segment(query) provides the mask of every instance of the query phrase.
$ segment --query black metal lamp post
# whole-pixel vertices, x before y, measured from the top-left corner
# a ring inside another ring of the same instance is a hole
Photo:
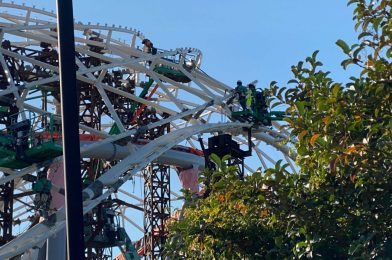
[[[77,100],[76,71],[75,59],[74,30],[73,13],[72,0],[57,0],[57,15],[58,33],[60,82],[61,98],[62,120],[62,135],[64,163],[65,174],[64,178],[65,182],[65,198],[66,220],[67,250],[68,259],[73,260],[84,260],[83,216],[82,195],[82,185],[80,173],[80,152],[79,129],[79,116]]]

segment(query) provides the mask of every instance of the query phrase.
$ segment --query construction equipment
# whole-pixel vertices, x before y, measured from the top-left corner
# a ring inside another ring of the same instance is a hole
[[[51,134],[48,139],[39,138],[39,133],[48,130],[46,129],[36,127],[38,123],[45,116],[37,116],[29,112],[29,119],[25,119],[18,122],[16,120],[20,114],[14,115],[15,122],[4,129],[0,131],[0,167],[15,169],[22,169],[32,164],[52,159],[58,156],[62,155],[62,145],[55,143],[52,135],[53,131],[53,118],[50,119],[49,132]]]

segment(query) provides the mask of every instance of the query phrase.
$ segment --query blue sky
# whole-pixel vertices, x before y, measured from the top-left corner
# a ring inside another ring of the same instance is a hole
[[[178,0],[157,0],[141,1],[119,0],[74,0],[74,16],[77,21],[133,27],[141,31],[153,42],[155,47],[166,49],[173,49],[179,47],[192,47],[200,49],[204,56],[202,66],[203,70],[220,81],[233,86],[239,78],[245,83],[255,80],[259,80],[258,87],[265,87],[273,80],[278,81],[282,87],[291,77],[290,66],[312,54],[313,50],[320,50],[319,57],[325,66],[325,70],[332,71],[331,77],[340,82],[347,82],[350,72],[344,71],[339,64],[345,57],[335,44],[336,40],[343,39],[352,44],[356,42],[356,34],[353,29],[352,10],[346,6],[346,1],[338,0],[277,0],[273,1],[259,0],[200,0],[196,1]],[[25,4],[55,10],[56,0],[30,0]],[[141,235],[131,234],[133,240]],[[22,2],[15,0],[18,4]]]
[[[255,0],[228,0],[222,1],[200,0],[196,1],[170,0],[163,1],[159,0],[140,1],[118,0],[74,0],[74,16],[77,21],[126,26],[141,30],[158,48],[169,49],[180,47],[194,47],[202,50],[204,56],[202,69],[215,78],[227,84],[233,85],[237,79],[242,79],[244,83],[257,79],[260,83],[257,87],[264,87],[274,80],[283,85],[291,78],[290,67],[316,50],[320,50],[319,57],[324,64],[326,70],[332,71],[332,77],[338,81],[347,81],[348,73],[343,71],[339,63],[344,57],[340,50],[335,44],[337,39],[343,39],[350,43],[355,43],[356,35],[353,29],[352,10],[346,6],[346,1],[338,0],[279,0],[275,1]],[[54,10],[56,1],[30,0],[27,4]]]

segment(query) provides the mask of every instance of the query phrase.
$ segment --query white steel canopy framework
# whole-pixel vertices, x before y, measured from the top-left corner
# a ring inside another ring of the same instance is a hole
[[[146,38],[140,31],[131,28],[76,22],[75,26],[76,72],[79,88],[81,149],[82,161],[89,167],[83,174],[92,177],[84,190],[84,213],[86,214],[108,198],[117,198],[121,196],[128,202],[116,208],[118,215],[133,228],[131,232],[142,234],[142,222],[132,218],[128,209],[142,207],[143,198],[125,189],[127,181],[141,176],[140,172],[152,162],[157,162],[175,167],[191,167],[202,168],[204,161],[198,156],[172,149],[182,143],[194,149],[199,149],[197,144],[198,134],[231,133],[239,144],[248,144],[243,128],[252,126],[248,123],[231,122],[229,116],[230,112],[225,102],[232,97],[232,88],[206,74],[200,69],[202,62],[202,52],[194,48],[179,48],[171,50],[159,50],[155,53],[144,51],[139,47]],[[54,13],[32,7],[0,1],[0,64],[2,68],[0,78],[0,106],[3,110],[0,122],[4,135],[12,122],[12,115],[17,114],[17,121],[30,120],[31,126],[43,138],[57,139],[54,135],[62,133],[58,123],[61,117],[59,109],[59,78],[58,74],[56,17]],[[12,184],[13,196],[8,203],[13,205],[12,224],[23,224],[27,228],[20,232],[13,231],[6,244],[0,246],[0,259],[16,256],[36,246],[40,247],[44,241],[64,228],[64,210],[60,208],[52,212],[50,217],[38,224],[32,224],[36,210],[31,183],[37,180],[38,174],[60,158],[46,158],[20,168],[0,167],[0,187]],[[252,144],[254,156],[260,162],[246,165],[247,171],[255,171],[255,165],[265,168],[272,166],[279,158],[290,164],[291,171],[296,172],[292,162],[296,155],[282,141],[288,140],[288,133],[279,130],[279,125],[274,123],[273,127],[259,126],[253,129]],[[4,199],[0,203],[0,212],[6,208],[6,203]],[[162,127],[168,127],[171,132],[160,134]],[[61,188],[54,185],[51,189],[61,193]],[[151,141],[143,143],[137,142],[142,137]],[[173,191],[172,199],[179,196]]]

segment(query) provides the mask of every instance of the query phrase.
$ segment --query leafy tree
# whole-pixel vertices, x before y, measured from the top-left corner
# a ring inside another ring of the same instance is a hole
[[[392,37],[391,0],[368,1],[364,0],[352,0],[347,4],[355,6],[354,15],[355,29],[359,31],[357,44],[350,45],[339,39],[336,43],[348,57],[342,61],[342,66],[360,66],[360,75],[351,77],[347,84],[335,82],[321,68],[322,64],[317,58],[317,52],[292,67],[293,79],[289,81],[290,88],[282,88],[271,82],[271,103],[278,102],[286,104],[290,115],[286,120],[292,136],[290,140],[296,148],[298,156],[296,162],[300,169],[299,174],[289,174],[281,163],[263,173],[257,172],[242,181],[238,180],[230,167],[222,167],[223,163],[216,160],[221,166],[219,171],[205,173],[204,179],[209,183],[211,190],[210,195],[204,200],[188,193],[183,211],[183,219],[170,225],[169,239],[166,248],[167,255],[176,258],[180,257],[213,259],[218,258],[238,259],[243,258],[293,258],[353,259],[392,258],[392,66],[391,62],[392,48]]]

